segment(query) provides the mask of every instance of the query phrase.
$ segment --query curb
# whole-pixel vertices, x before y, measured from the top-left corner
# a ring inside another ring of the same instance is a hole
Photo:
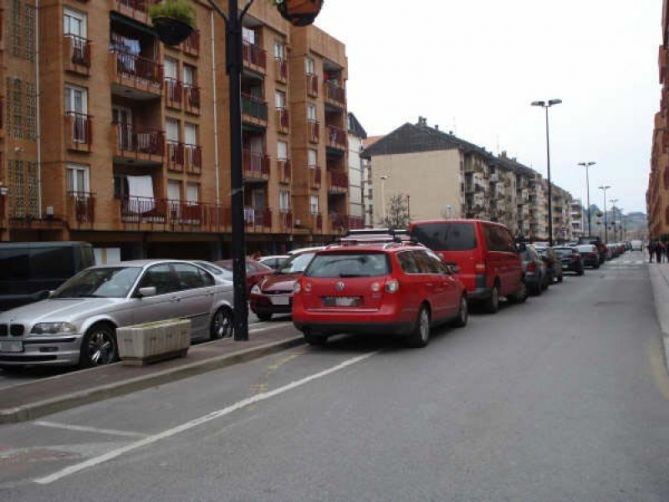
[[[293,336],[283,340],[219,356],[167,370],[144,377],[139,377],[125,381],[101,386],[36,402],[23,406],[7,409],[0,409],[0,424],[24,422],[57,412],[131,393],[164,384],[250,361],[304,344],[303,336]]]
[[[661,265],[657,264],[654,267],[649,267],[649,271],[655,303],[656,314],[661,332],[663,345],[663,352],[665,367],[669,373],[669,280],[666,275],[662,272]]]

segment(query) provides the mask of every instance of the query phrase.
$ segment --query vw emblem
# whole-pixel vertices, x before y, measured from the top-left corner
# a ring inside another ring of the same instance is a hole
[[[340,281],[336,283],[335,288],[338,291],[343,291],[345,287],[345,284],[342,282]]]

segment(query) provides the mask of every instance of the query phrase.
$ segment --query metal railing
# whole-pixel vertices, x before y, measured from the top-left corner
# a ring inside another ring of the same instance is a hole
[[[322,177],[321,168],[316,166],[317,167],[309,166],[309,172],[310,186],[315,187],[320,187],[322,182]]]
[[[153,60],[132,54],[112,47],[111,51],[116,59],[116,72],[121,75],[129,78],[145,80],[162,86],[163,76],[163,66]]]
[[[334,101],[345,106],[346,102],[346,92],[344,88],[335,83],[328,81],[327,80],[324,84],[326,98]]]
[[[308,129],[308,138],[310,142],[315,143],[319,143],[320,131],[320,126],[319,122],[315,120],[310,119],[307,121]]]
[[[254,96],[246,94],[242,94],[242,111],[243,115],[247,115],[263,121],[267,121],[267,105],[265,101],[261,98]]]
[[[330,172],[329,174],[331,187],[346,190],[349,188],[349,182],[347,173],[335,172]]]
[[[89,149],[92,142],[92,117],[86,114],[78,113],[73,111],[65,112],[66,131],[68,146],[70,148],[78,149],[82,148]]]
[[[242,50],[244,62],[250,64],[266,69],[266,51],[263,49],[257,46],[244,41]]]
[[[126,226],[148,224],[155,229],[184,231],[213,232],[217,233],[229,229],[231,220],[231,210],[218,205],[200,202],[183,201],[158,198],[127,197],[120,200],[121,220]]]
[[[186,172],[190,174],[201,174],[202,170],[202,150],[201,146],[192,144],[184,144],[185,162]]]
[[[271,209],[257,209],[250,207],[244,207],[244,220],[247,227],[257,230],[267,229],[271,229],[272,223],[272,213]]]
[[[279,175],[279,181],[282,183],[290,183],[292,175],[292,170],[291,163],[289,159],[278,159],[277,164]]]
[[[120,124],[115,124],[117,137],[117,148],[121,153],[128,152],[135,154],[142,154],[155,155],[163,157],[165,153],[165,143],[163,131],[157,130],[150,130],[135,131],[130,124]]]
[[[159,0],[116,0],[117,6],[122,6],[133,9],[137,11],[147,13],[150,6],[154,4],[159,2]]]
[[[95,194],[89,192],[69,191],[67,192],[68,200],[68,220],[75,221],[79,224],[89,223],[90,224],[94,223],[95,219]]]
[[[309,95],[314,97],[318,96],[319,80],[317,74],[306,74],[307,82],[307,91]]]
[[[284,82],[288,81],[288,60],[280,58],[275,58],[275,67],[277,80]]]
[[[197,86],[188,85],[184,85],[184,93],[185,109],[192,112],[195,111],[199,111],[200,105],[200,88]]]
[[[291,211],[279,212],[279,222],[281,230],[289,232],[293,230],[293,215]]]
[[[90,68],[91,62],[90,41],[85,38],[72,34],[65,34],[67,57],[70,63],[74,65]]]
[[[287,131],[289,129],[290,125],[289,112],[287,108],[283,107],[276,108],[277,124],[279,129],[283,131]]]
[[[166,155],[167,169],[176,172],[183,172],[184,168],[184,144],[180,142],[171,140],[166,140]]]
[[[182,104],[184,93],[184,88],[182,82],[176,79],[168,77],[165,77],[164,81],[164,85],[166,104],[168,106],[180,108]]]
[[[194,30],[191,34],[182,44],[182,49],[188,54],[195,55],[199,55],[200,45],[200,30]]]
[[[270,158],[264,153],[254,152],[245,148],[243,151],[243,164],[244,176],[251,179],[257,179],[265,180],[269,178],[270,174]]]
[[[335,126],[327,125],[328,139],[328,145],[335,148],[342,149],[347,149],[347,135],[345,130],[341,128]]]

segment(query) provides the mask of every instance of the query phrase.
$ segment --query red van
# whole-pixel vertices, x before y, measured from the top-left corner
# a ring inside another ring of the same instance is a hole
[[[527,297],[527,289],[523,279],[523,272],[521,259],[516,249],[513,237],[508,228],[501,224],[482,220],[462,219],[419,221],[411,223],[409,230],[411,237],[439,254],[445,262],[456,264],[460,270],[459,276],[467,291],[468,298],[472,301],[477,300],[483,302],[486,311],[492,313],[498,312],[500,297],[504,297],[513,302],[524,302]]]

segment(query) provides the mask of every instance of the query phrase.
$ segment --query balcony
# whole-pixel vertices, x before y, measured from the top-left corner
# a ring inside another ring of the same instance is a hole
[[[332,232],[338,234],[345,233],[348,229],[348,216],[344,214],[334,213],[329,214],[330,223],[330,227]]]
[[[95,194],[87,192],[73,192],[71,191],[67,193],[67,199],[66,203],[67,209],[67,220],[69,228],[93,227],[95,220],[95,203],[96,201]]]
[[[156,3],[160,0],[114,0],[113,7],[116,11],[132,19],[145,24],[149,24],[148,10],[151,5]]]
[[[277,168],[279,176],[279,182],[283,184],[290,184],[292,177],[292,168],[290,160],[286,159],[277,159]]]
[[[64,131],[66,148],[71,151],[83,152],[87,153],[91,151],[92,141],[92,129],[93,125],[91,116],[74,112],[66,112],[64,120],[65,124]]]
[[[89,75],[91,63],[91,48],[90,41],[84,38],[70,34],[64,35],[63,52],[63,56],[65,63],[65,70],[83,75]]]
[[[315,233],[322,233],[323,231],[323,218],[321,213],[312,213],[311,215],[311,219],[312,231]]]
[[[308,136],[309,142],[314,143],[319,143],[320,131],[320,126],[318,121],[312,120],[307,121],[308,132]]]
[[[183,90],[183,84],[178,80],[171,78],[164,78],[164,86],[165,106],[172,109],[179,110],[182,108],[183,98],[184,93]]]
[[[306,74],[307,84],[307,94],[312,97],[318,97],[319,93],[319,80],[317,75],[313,74]]]
[[[358,229],[363,229],[364,227],[364,217],[360,216],[348,216],[348,228],[349,230]]]
[[[289,131],[290,123],[289,116],[289,112],[287,108],[276,108],[276,117],[277,129],[280,133],[287,134]]]
[[[184,53],[189,55],[195,57],[199,56],[200,46],[200,34],[199,30],[194,30],[191,34],[181,45],[181,47]]]
[[[346,90],[342,87],[337,84],[332,82],[326,81],[324,85],[325,102],[338,108],[344,108],[346,105]]]
[[[183,172],[184,170],[185,159],[184,144],[177,141],[167,140],[166,143],[166,162],[168,171],[175,172]]]
[[[279,212],[279,222],[280,232],[285,233],[292,233],[293,229],[293,216],[292,212],[288,211],[289,212]]]
[[[339,150],[347,150],[347,135],[345,130],[335,126],[327,125],[328,142],[327,146]]]
[[[257,46],[244,41],[242,49],[244,63],[246,67],[259,73],[265,74],[266,69],[266,51]]]
[[[269,209],[255,209],[251,207],[246,207],[244,210],[244,217],[246,229],[249,232],[267,232],[271,231],[272,225],[272,211]]]
[[[160,96],[163,92],[163,66],[150,59],[145,58],[115,49],[111,49],[111,53],[112,73],[111,78],[113,83],[112,87],[112,91],[125,97],[143,99]],[[119,86],[124,89],[118,89]]]
[[[116,137],[114,154],[116,162],[123,161],[144,164],[158,164],[163,162],[165,154],[165,142],[163,130],[135,130],[131,125],[125,124],[115,124],[115,133]]]
[[[285,84],[288,82],[288,61],[285,59],[275,58],[275,73],[276,81]]]
[[[243,152],[244,182],[265,182],[269,180],[270,174],[270,159],[266,154],[254,152],[246,149]]]
[[[185,85],[183,89],[184,101],[184,107],[185,111],[192,114],[199,115],[200,111],[200,88],[196,86]]]
[[[157,231],[219,233],[230,230],[231,213],[228,208],[208,203],[170,200],[166,199],[134,197],[119,200],[121,220],[126,229],[141,229]]]
[[[347,193],[349,189],[349,182],[347,173],[335,172],[328,172],[329,181],[328,192],[333,193],[340,194]]]
[[[246,94],[242,94],[242,113],[244,122],[248,124],[263,128],[266,128],[268,115],[266,102],[261,98]]]
[[[185,163],[185,167],[186,173],[191,174],[197,175],[201,174],[202,170],[202,149],[200,145],[184,144]]]
[[[311,188],[318,189],[321,187],[322,179],[322,173],[320,167],[311,167],[310,165],[309,172],[309,185]]]

